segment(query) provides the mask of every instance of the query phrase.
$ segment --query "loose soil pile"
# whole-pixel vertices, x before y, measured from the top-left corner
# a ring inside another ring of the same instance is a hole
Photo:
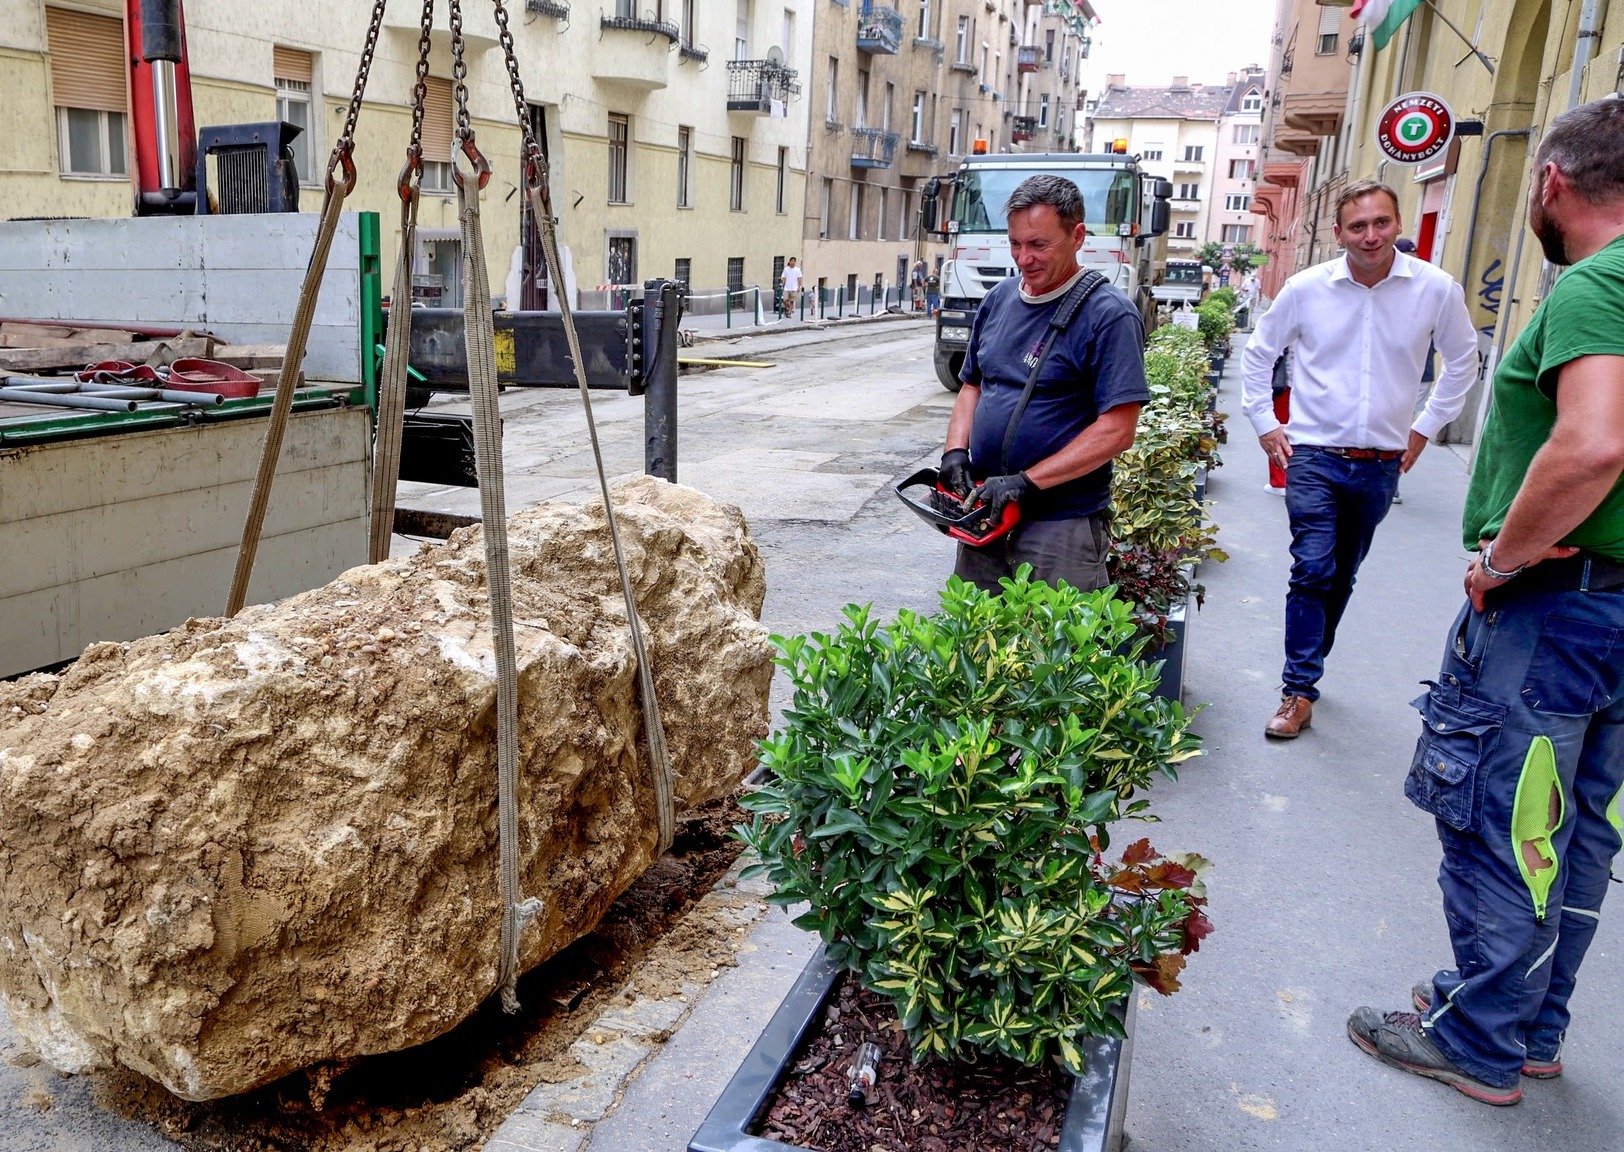
[[[183,1101],[155,1083],[127,1071],[97,1075],[97,1102],[117,1113],[142,1121],[194,1152],[462,1152],[480,1147],[537,1083],[570,1079],[580,1071],[566,1053],[631,979],[642,996],[674,995],[684,982],[703,985],[720,966],[732,965],[740,930],[686,914],[725,873],[742,847],[726,834],[744,815],[731,798],[697,808],[680,820],[676,842],[612,907],[594,931],[520,980],[521,1013],[506,1016],[494,998],[463,1024],[436,1040],[408,1050],[296,1074],[244,1096],[202,1103]]]
[[[1001,1058],[987,1057],[973,1065],[936,1061],[914,1065],[911,1049],[890,1002],[859,987],[853,975],[842,976],[822,1015],[766,1110],[756,1134],[819,1152],[1036,1152],[1057,1147],[1072,1078],[1053,1063],[1030,1068]],[[848,1104],[851,1068],[860,1045],[867,1040],[878,1045],[883,1055],[865,1109]]]

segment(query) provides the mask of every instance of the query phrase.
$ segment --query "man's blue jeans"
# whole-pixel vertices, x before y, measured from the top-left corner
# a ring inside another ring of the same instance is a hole
[[[1285,661],[1282,677],[1285,692],[1315,701],[1319,696],[1317,685],[1355,581],[1356,573],[1369,549],[1376,527],[1388,512],[1399,479],[1398,460],[1351,460],[1305,445],[1295,445],[1287,467],[1286,501],[1292,538],[1291,553],[1293,560],[1286,602],[1285,625]]]
[[[1424,1024],[1435,1045],[1461,1069],[1502,1088],[1515,1084],[1524,1059],[1555,1060],[1567,1027],[1576,974],[1597,927],[1613,858],[1620,848],[1620,790],[1624,785],[1624,592],[1544,591],[1516,579],[1491,594],[1484,614],[1464,606],[1451,631],[1439,678],[1416,703],[1425,722],[1404,791],[1415,804],[1435,816],[1443,853],[1439,881],[1456,967],[1435,974],[1433,1006]]]

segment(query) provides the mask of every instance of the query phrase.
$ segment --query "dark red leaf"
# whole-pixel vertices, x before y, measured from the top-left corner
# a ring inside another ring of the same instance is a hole
[[[1146,863],[1156,858],[1156,852],[1150,844],[1148,838],[1141,838],[1128,846],[1123,855],[1122,862],[1124,866],[1131,866]]]

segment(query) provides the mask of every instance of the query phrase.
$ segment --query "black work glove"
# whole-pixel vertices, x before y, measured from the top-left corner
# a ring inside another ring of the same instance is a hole
[[[961,500],[967,496],[975,486],[971,471],[971,458],[968,450],[960,448],[947,450],[942,457],[939,469],[939,484]]]
[[[1018,504],[1038,489],[1023,472],[990,477],[966,499],[967,506],[973,507],[978,501],[984,505],[989,520],[996,522],[1001,518],[1006,507],[1012,504]]]

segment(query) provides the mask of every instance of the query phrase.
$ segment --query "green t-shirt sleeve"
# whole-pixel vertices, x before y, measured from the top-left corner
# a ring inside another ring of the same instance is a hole
[[[1536,385],[1542,394],[1555,401],[1559,370],[1572,360],[1591,355],[1624,356],[1624,281],[1605,267],[1588,260],[1560,277],[1547,303],[1543,326],[1544,337]]]

